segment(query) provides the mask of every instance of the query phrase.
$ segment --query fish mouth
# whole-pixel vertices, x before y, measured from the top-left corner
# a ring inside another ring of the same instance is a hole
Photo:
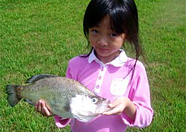
[[[100,107],[101,108],[98,108],[95,112],[95,113],[97,116],[103,114],[101,113],[105,112],[109,110],[108,104],[109,106],[110,101],[108,100],[107,100],[103,101],[103,102]]]

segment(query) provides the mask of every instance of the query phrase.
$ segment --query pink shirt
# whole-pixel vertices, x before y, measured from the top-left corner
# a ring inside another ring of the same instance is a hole
[[[90,121],[85,123],[79,121],[75,119],[70,119],[62,120],[62,117],[55,116],[56,125],[59,127],[65,127],[69,122],[73,132],[122,132],[126,130],[127,126],[131,126],[142,127],[148,126],[151,122],[153,115],[153,111],[151,107],[150,97],[150,93],[148,81],[145,69],[141,62],[137,61],[134,74],[132,71],[130,72],[131,69],[135,63],[135,59],[128,58],[122,49],[120,55],[110,63],[104,64],[98,60],[93,52],[87,57],[76,57],[70,60],[69,63],[66,76],[73,79],[78,81],[84,85],[89,89],[94,92],[99,96],[106,98],[112,101],[115,97],[127,97],[136,105],[137,109],[136,114],[135,121],[130,120],[123,112],[121,115],[99,116],[94,119]]]

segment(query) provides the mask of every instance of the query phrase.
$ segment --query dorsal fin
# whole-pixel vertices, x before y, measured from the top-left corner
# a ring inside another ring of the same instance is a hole
[[[26,83],[33,83],[41,79],[48,77],[57,77],[57,75],[47,74],[41,74],[33,76],[26,81]]]

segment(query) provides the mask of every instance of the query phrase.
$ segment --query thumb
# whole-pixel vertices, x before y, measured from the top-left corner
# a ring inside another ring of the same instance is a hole
[[[109,107],[112,108],[117,107],[115,106],[119,105],[119,103],[116,98],[114,101],[109,104]]]

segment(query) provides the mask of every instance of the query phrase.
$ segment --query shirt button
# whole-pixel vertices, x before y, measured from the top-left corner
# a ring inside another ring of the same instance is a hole
[[[99,85],[97,85],[96,87],[98,90],[99,86]]]
[[[101,76],[99,76],[98,79],[101,80]]]

